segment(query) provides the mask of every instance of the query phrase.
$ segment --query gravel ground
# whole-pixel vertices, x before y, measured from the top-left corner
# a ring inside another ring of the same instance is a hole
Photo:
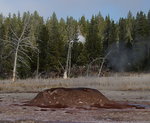
[[[148,91],[101,91],[105,96],[112,100],[121,102],[125,101],[131,104],[139,104],[143,105],[147,108],[145,109],[101,109],[85,107],[84,109],[69,108],[63,109],[52,109],[35,107],[23,106],[19,106],[25,103],[24,102],[28,101],[35,97],[37,93],[0,93],[0,123],[99,123],[112,122],[116,123],[116,122],[120,123],[125,123],[130,122],[139,123],[143,122],[144,123],[149,123],[150,121],[150,92]]]

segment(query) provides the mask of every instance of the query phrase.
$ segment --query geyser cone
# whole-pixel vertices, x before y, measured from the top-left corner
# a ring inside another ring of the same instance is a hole
[[[79,107],[90,106],[99,105],[97,106],[102,107],[107,104],[110,104],[111,100],[110,102],[109,99],[108,99],[101,93],[97,90],[96,89],[84,88],[54,88],[46,90],[45,90],[39,93],[34,99],[29,102],[29,105],[43,107],[61,108],[68,107]]]

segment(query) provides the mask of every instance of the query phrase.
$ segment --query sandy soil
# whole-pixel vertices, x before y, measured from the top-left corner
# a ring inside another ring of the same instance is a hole
[[[15,123],[13,122],[22,123],[84,123],[92,123],[119,122],[137,122],[141,123],[141,122],[145,123],[149,123],[150,121],[150,92],[148,91],[101,91],[105,96],[112,100],[121,102],[126,101],[131,104],[140,104],[146,108],[147,109],[102,109],[85,107],[84,109],[67,108],[65,109],[53,109],[25,106],[19,106],[23,104],[24,104],[25,101],[29,101],[35,97],[37,93],[0,93],[0,123]]]

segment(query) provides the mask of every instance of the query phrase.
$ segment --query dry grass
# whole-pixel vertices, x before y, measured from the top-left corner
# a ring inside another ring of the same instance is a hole
[[[93,77],[83,77],[67,79],[60,79],[62,78],[56,79],[34,79],[18,80],[14,83],[11,83],[11,80],[1,80],[0,83],[0,92],[38,92],[44,89],[46,89],[54,87],[86,87],[95,88],[99,90],[125,90],[123,91],[130,90],[150,90],[150,74],[138,74],[127,76],[118,76],[117,74],[112,77],[103,77],[99,78]]]

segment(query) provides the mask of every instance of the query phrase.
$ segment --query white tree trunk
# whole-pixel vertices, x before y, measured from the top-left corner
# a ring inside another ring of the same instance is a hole
[[[20,54],[24,55],[26,57],[31,60],[30,56],[26,53],[28,51],[24,48],[29,48],[33,50],[37,50],[37,46],[34,46],[32,42],[30,41],[29,40],[30,37],[25,37],[25,32],[26,32],[28,28],[27,29],[29,22],[30,18],[31,17],[27,18],[26,17],[23,29],[20,36],[17,36],[17,35],[13,29],[11,28],[10,27],[12,34],[13,34],[15,38],[11,40],[14,40],[10,42],[11,41],[8,41],[15,49],[14,48],[15,52],[14,59],[13,74],[12,80],[14,83],[16,79],[17,69],[17,62],[19,61],[25,64],[26,65],[27,65],[25,61],[20,56]],[[37,73],[38,75],[39,63],[39,57],[38,55],[37,68]]]
[[[104,63],[105,63],[105,59],[109,56],[112,51],[109,51],[103,59],[102,63],[99,70],[98,77],[100,77]]]
[[[71,63],[71,50],[73,43],[73,41],[70,41],[69,44],[67,57],[66,66],[64,73],[63,78],[66,79],[69,77],[70,77]]]
[[[65,79],[67,79],[67,71],[65,71],[63,77]]]
[[[101,75],[102,70],[104,62],[105,62],[105,57],[102,62],[99,70],[98,77],[102,76]]]
[[[39,77],[39,49],[38,51],[37,62],[37,66],[36,75],[36,79],[40,78]]]
[[[16,74],[17,64],[18,52],[18,46],[15,53],[14,63],[13,70],[13,76],[12,81],[15,82],[16,78]]]

